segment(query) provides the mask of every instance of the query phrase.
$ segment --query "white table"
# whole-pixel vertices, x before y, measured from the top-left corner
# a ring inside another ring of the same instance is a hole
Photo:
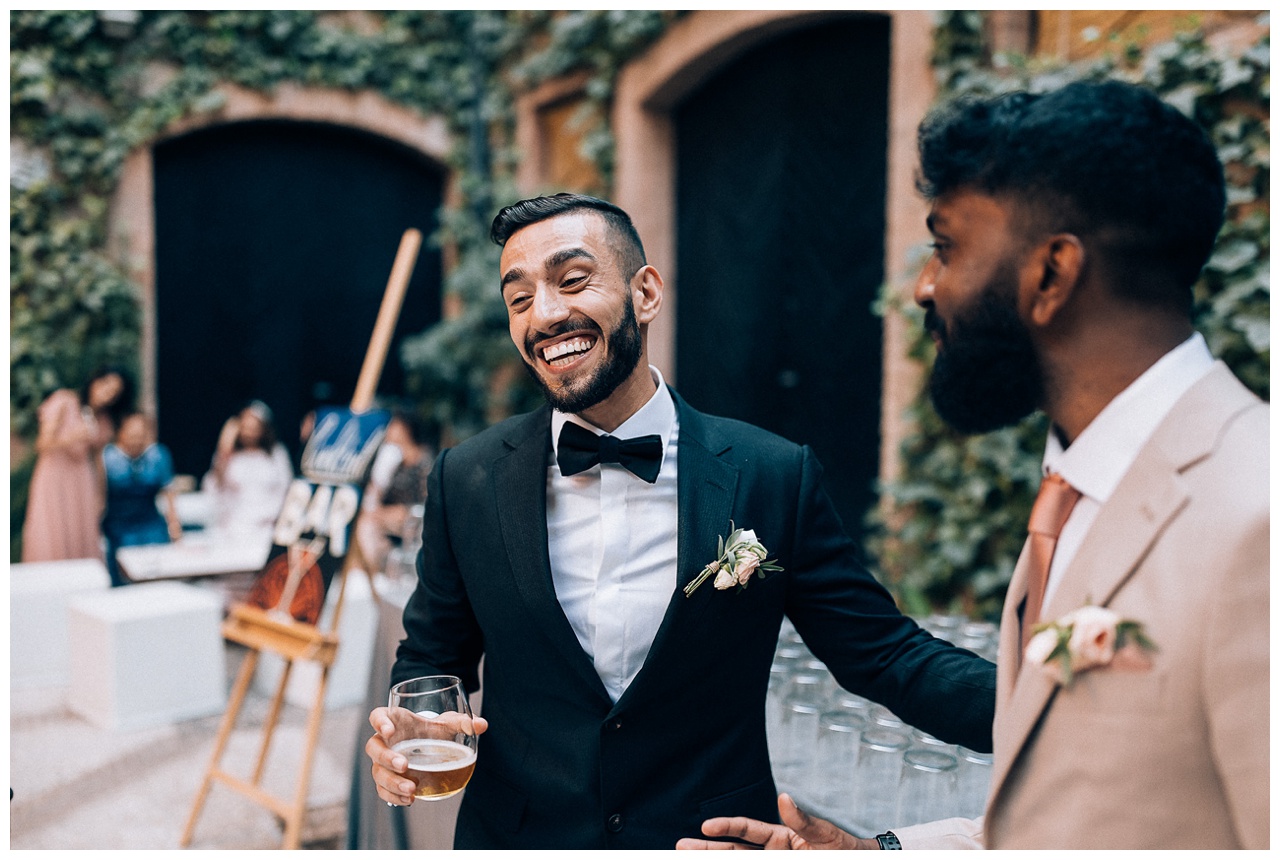
[[[133,583],[169,579],[182,579],[261,572],[271,549],[271,532],[267,530],[241,531],[205,530],[185,533],[179,542],[120,548],[116,555],[122,574]]]

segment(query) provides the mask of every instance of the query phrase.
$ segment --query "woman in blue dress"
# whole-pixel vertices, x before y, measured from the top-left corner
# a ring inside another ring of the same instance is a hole
[[[102,531],[107,543],[107,564],[113,586],[125,585],[127,581],[120,571],[116,559],[116,550],[122,547],[170,542],[180,537],[182,531],[170,485],[174,476],[171,454],[166,447],[154,441],[151,423],[146,414],[134,412],[123,419],[114,442],[105,446],[102,456],[106,481],[106,505],[102,523]],[[156,502],[159,497],[165,513]]]

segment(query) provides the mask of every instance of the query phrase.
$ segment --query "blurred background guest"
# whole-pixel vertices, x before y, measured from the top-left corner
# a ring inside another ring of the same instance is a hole
[[[145,413],[133,412],[123,419],[114,441],[103,449],[103,464],[106,481],[106,504],[101,530],[106,541],[106,559],[113,586],[125,585],[127,581],[120,572],[115,556],[120,547],[161,543],[179,540],[182,532],[171,485],[174,477],[172,457],[167,447],[156,442],[153,423]]]
[[[42,402],[38,412],[37,458],[32,477],[23,531],[22,562],[103,557],[99,524],[104,500],[99,454],[110,440],[124,415],[133,410],[134,386],[129,376],[118,368],[103,368],[93,374],[80,393],[72,389],[58,389]]]
[[[274,523],[294,473],[288,450],[278,440],[271,409],[256,399],[225,423],[220,434],[211,470],[205,475],[203,488],[215,495],[215,525],[224,530],[269,529]]]
[[[385,438],[379,451],[367,489],[359,527],[359,536],[366,560],[375,569],[383,569],[389,549],[405,542],[407,528],[420,525],[420,520],[410,518],[412,509],[423,505],[426,496],[427,482],[434,460],[434,440],[427,424],[410,409],[397,409],[389,420]],[[385,467],[388,462],[394,462],[394,468]],[[389,475],[379,475],[385,470]]]

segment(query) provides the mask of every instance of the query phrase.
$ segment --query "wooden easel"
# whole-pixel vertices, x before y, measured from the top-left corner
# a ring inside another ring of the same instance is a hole
[[[338,578],[338,594],[327,629],[294,620],[289,614],[292,592],[287,589],[281,601],[283,613],[244,604],[233,604],[222,627],[223,638],[249,647],[237,677],[206,772],[179,844],[187,848],[214,780],[219,781],[276,814],[284,823],[283,849],[299,849],[312,767],[323,714],[328,675],[339,648],[338,630],[348,571],[358,565],[372,579],[374,571],[368,569],[353,530]],[[289,801],[272,795],[260,787],[273,733],[278,721],[292,667],[296,659],[318,663],[322,670],[308,718],[301,768],[294,797]],[[421,242],[421,232],[411,228],[403,234],[350,408],[356,414],[369,411]],[[261,743],[251,779],[245,780],[221,769],[220,762],[264,650],[282,657],[285,665],[263,726]]]

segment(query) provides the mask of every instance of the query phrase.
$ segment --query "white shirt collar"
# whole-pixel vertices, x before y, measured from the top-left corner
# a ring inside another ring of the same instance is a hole
[[[1214,360],[1202,335],[1198,332],[1167,353],[1107,404],[1070,446],[1064,450],[1056,433],[1050,431],[1042,464],[1044,473],[1056,472],[1086,496],[1104,504],[1141,450],[1179,398],[1212,368]]]
[[[618,438],[630,438],[652,434],[661,436],[664,463],[670,439],[676,419],[675,403],[660,371],[650,364],[649,369],[657,389],[647,402],[610,434]],[[561,430],[568,420],[578,424],[598,435],[604,436],[605,432],[577,414],[564,413],[558,410],[553,410],[551,421],[551,435],[554,455],[558,454],[558,443]]]

